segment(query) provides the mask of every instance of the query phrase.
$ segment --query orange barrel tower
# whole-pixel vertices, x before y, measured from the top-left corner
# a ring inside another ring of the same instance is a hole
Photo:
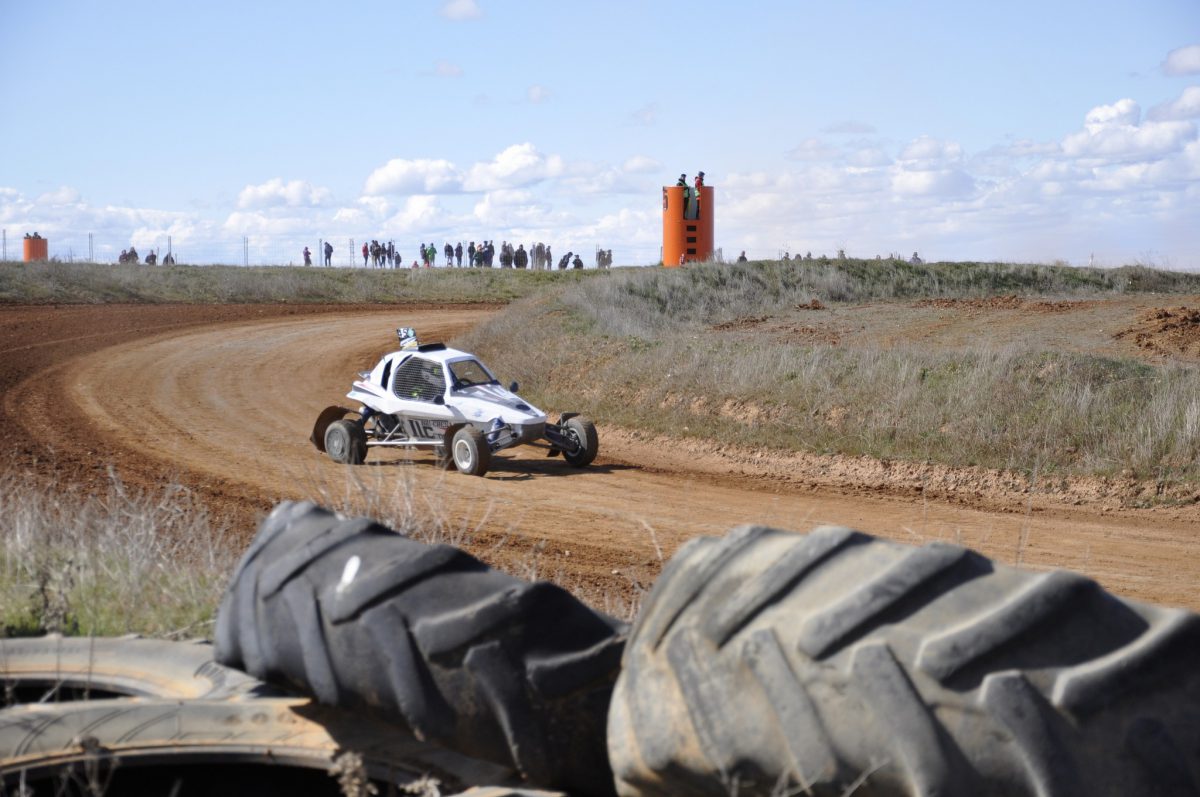
[[[714,188],[706,185],[697,189],[681,186],[663,187],[663,266],[675,268],[684,262],[708,260],[714,251]],[[686,201],[690,194],[693,198],[692,204]]]
[[[24,262],[43,261],[48,260],[48,239],[39,237],[31,237],[27,236],[24,238],[23,255]]]

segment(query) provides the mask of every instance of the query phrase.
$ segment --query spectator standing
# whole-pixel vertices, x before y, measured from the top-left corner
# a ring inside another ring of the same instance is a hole
[[[364,242],[361,249],[362,254],[364,267],[366,267],[368,262],[369,252],[369,247],[368,243]]]
[[[582,269],[584,266],[583,262],[580,256],[577,253],[572,260],[572,265],[573,269]]]
[[[447,241],[444,246],[444,253],[447,267],[453,266],[454,252],[453,246]]]
[[[547,244],[544,251],[543,268],[547,270],[551,270],[554,264],[551,246]]]
[[[462,266],[463,248],[460,240],[456,245],[454,249],[454,254],[457,268]]]
[[[517,269],[525,269],[528,264],[528,254],[524,248],[523,244],[520,244],[514,254],[514,264]]]
[[[324,248],[324,263],[325,267],[330,267],[333,251],[331,243],[325,241]]]
[[[146,255],[145,261],[147,265],[157,265],[157,255],[152,249],[149,254]]]
[[[475,261],[475,257],[477,250],[474,241],[471,241],[467,250],[468,254],[468,265],[472,267],[476,265]]]
[[[740,263],[743,262],[748,262],[748,260],[745,252],[743,249],[736,261]]]
[[[311,266],[311,252],[309,248],[305,246],[302,253],[303,256],[304,266]],[[166,262],[164,259],[164,265]]]

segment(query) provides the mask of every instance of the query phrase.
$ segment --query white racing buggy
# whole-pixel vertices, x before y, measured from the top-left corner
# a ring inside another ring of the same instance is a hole
[[[342,464],[362,464],[371,446],[433,449],[441,467],[481,476],[488,471],[493,453],[522,444],[546,447],[548,457],[561,455],[570,466],[585,467],[595,459],[599,441],[593,422],[575,413],[563,413],[557,423],[550,423],[547,415],[518,396],[515,381],[506,390],[481,362],[471,354],[436,343],[420,345],[412,328],[399,328],[400,349],[384,356],[370,372],[362,372],[347,396],[363,405],[358,412],[342,406],[329,406],[319,414],[310,439],[316,448]]]

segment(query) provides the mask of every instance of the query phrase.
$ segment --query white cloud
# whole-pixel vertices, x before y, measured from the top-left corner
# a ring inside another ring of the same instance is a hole
[[[1169,75],[1185,75],[1200,74],[1200,44],[1194,44],[1172,50],[1168,55],[1162,66],[1164,72]]]
[[[481,17],[484,13],[476,0],[443,0],[440,13],[446,18],[457,21],[473,19]]]
[[[527,91],[527,98],[530,103],[539,104],[544,102],[551,98],[551,92],[545,87],[539,84],[536,84],[529,87]]]
[[[457,78],[463,76],[463,71],[461,67],[451,62],[444,60],[438,60],[435,65],[434,74],[441,77]]]
[[[1200,118],[1200,86],[1191,86],[1184,89],[1180,97],[1173,101],[1153,107],[1147,113],[1147,119],[1155,121],[1184,120],[1196,118]]]
[[[315,187],[306,181],[294,180],[285,183],[281,178],[275,178],[258,185],[249,185],[242,189],[238,196],[237,207],[243,210],[279,207],[318,207],[329,201],[331,195],[328,189]]]
[[[269,212],[257,211],[235,211],[229,215],[223,225],[224,230],[231,234],[242,235],[267,235],[271,236],[304,233],[312,229],[312,222],[309,218],[297,215],[276,215]]]
[[[787,151],[786,155],[789,159],[798,160],[827,160],[835,156],[836,150],[817,138],[807,138],[791,149]]]
[[[429,194],[455,193],[462,190],[463,176],[452,162],[442,159],[393,159],[372,172],[367,178],[364,191],[369,196],[410,193]]]
[[[627,159],[622,166],[623,171],[630,174],[647,174],[661,171],[663,167],[660,162],[650,157],[636,155]]]
[[[1147,122],[1141,125],[1108,123],[1089,125],[1086,130],[1067,136],[1062,143],[1062,151],[1069,157],[1124,161],[1160,157],[1182,150],[1186,143],[1196,137],[1196,128],[1192,123],[1177,121],[1163,122]]]
[[[441,231],[445,226],[447,215],[438,202],[437,197],[428,195],[416,195],[408,198],[402,208],[384,222],[383,228],[389,236],[415,233],[423,235]]]
[[[901,160],[937,162],[959,160],[962,156],[962,150],[960,145],[954,142],[942,141],[926,135],[918,138],[909,143],[900,154]]]
[[[1085,116],[1085,127],[1090,131],[1095,132],[1110,126],[1130,126],[1138,124],[1140,117],[1140,106],[1132,99],[1124,98],[1111,105],[1101,105],[1090,110]]]
[[[916,196],[959,197],[970,193],[975,187],[975,180],[963,171],[956,169],[928,170],[911,170],[900,169],[892,177],[892,188],[897,194]]]
[[[882,147],[867,146],[858,148],[847,153],[847,161],[851,166],[865,168],[885,166],[891,163],[892,159]]]
[[[71,205],[78,204],[81,200],[81,196],[79,192],[72,188],[64,186],[54,191],[48,192],[39,196],[36,201],[38,204],[51,205]]]
[[[470,168],[464,181],[464,188],[469,191],[486,191],[527,186],[560,175],[564,172],[565,165],[561,157],[555,155],[547,156],[540,153],[531,142],[511,145],[486,163],[476,163]]]

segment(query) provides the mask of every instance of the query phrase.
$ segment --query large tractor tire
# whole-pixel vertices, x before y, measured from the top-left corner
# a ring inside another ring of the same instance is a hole
[[[609,718],[610,755],[620,795],[967,795],[1197,795],[1200,782],[1200,615],[1121,600],[1073,572],[1022,572],[956,546],[937,542],[917,548],[876,539],[845,528],[823,527],[805,536],[748,525],[720,539],[700,538],[685,545],[660,576],[631,634]]]
[[[213,660],[213,646],[200,642],[180,642],[135,638],[67,638],[52,635],[38,638],[0,639],[0,707],[26,703],[66,702],[72,700],[117,697],[236,699],[278,694],[279,690],[237,670],[220,665]]]
[[[560,588],[547,582],[526,583],[492,569],[453,546],[420,544],[368,519],[345,519],[309,503],[283,503],[265,520],[235,573],[220,610],[216,630],[217,661],[314,695],[324,704],[370,711],[407,726],[420,738],[436,741],[465,754],[514,767],[536,785],[585,794],[611,794],[613,786],[605,748],[605,718],[624,643],[625,625],[589,609]]]
[[[0,794],[102,794],[106,797],[151,794],[241,796],[309,794],[368,794],[364,787],[373,780],[377,793],[445,794],[469,787],[468,795],[520,795],[513,788],[471,789],[475,786],[516,784],[519,776],[511,769],[463,756],[414,739],[410,733],[386,722],[313,705],[308,698],[268,698],[244,701],[93,700],[53,705],[19,706],[0,711]],[[438,790],[420,790],[420,782],[438,782]]]

